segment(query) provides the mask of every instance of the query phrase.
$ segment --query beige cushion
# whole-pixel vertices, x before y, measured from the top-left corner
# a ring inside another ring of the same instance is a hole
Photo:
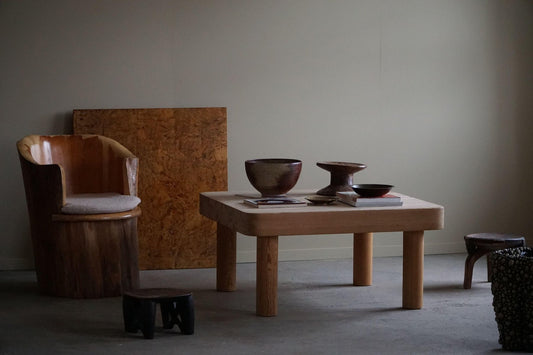
[[[67,196],[66,203],[61,209],[62,213],[69,214],[94,214],[113,213],[126,211],[134,209],[141,201],[138,197],[134,196],[117,194],[118,193],[95,193],[91,194],[79,194]]]

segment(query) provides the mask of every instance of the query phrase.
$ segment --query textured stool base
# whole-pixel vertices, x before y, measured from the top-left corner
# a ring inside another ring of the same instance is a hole
[[[533,352],[533,305],[530,298],[533,293],[533,274],[529,271],[533,269],[533,248],[520,247],[493,252],[490,257],[494,272],[491,288],[493,296],[493,305],[499,333],[499,342],[505,350]]]
[[[487,278],[490,283],[492,276],[490,258],[490,253],[494,251],[503,249],[521,247],[525,246],[525,241],[524,237],[510,234],[486,233],[477,233],[464,236],[464,238],[468,255],[465,264],[465,268],[463,288],[467,290],[471,288],[473,269],[475,262],[484,255],[487,255]]]
[[[194,333],[194,307],[192,293],[181,290],[169,288],[153,288],[149,289],[138,289],[125,292],[123,296],[123,311],[125,332],[136,333],[140,329],[146,339],[153,339],[155,327],[156,303],[160,304],[163,326],[164,329],[172,329],[176,324],[183,334],[190,335]]]

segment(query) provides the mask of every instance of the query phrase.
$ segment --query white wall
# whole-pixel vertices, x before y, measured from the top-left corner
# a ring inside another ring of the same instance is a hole
[[[72,108],[112,108],[226,106],[228,110],[229,189],[251,189],[244,173],[244,159],[263,157],[287,157],[303,159],[304,167],[297,189],[325,187],[330,175],[314,165],[319,160],[336,160],[366,163],[369,168],[355,175],[355,182],[379,182],[395,184],[398,191],[446,206],[446,229],[426,233],[426,253],[463,252],[463,234],[481,231],[503,231],[533,235],[533,224],[530,216],[533,144],[529,138],[533,130],[533,1],[423,0],[256,0],[152,1],[132,0],[86,1],[82,0],[48,1],[0,0],[0,133],[2,168],[0,191],[3,202],[0,207],[0,269],[31,267],[31,248],[22,181],[15,148],[16,140],[30,133],[48,134],[70,133]],[[281,237],[280,258],[291,259],[351,256],[351,237],[346,236]],[[393,233],[375,236],[375,255],[401,255],[401,235]],[[239,237],[239,261],[254,260],[255,238]]]

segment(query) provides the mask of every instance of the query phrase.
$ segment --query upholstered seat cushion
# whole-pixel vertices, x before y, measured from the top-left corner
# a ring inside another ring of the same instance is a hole
[[[134,196],[117,194],[118,193],[93,193],[91,194],[78,194],[67,196],[66,203],[61,209],[62,213],[69,214],[98,214],[122,212],[134,209],[141,201],[138,197]]]

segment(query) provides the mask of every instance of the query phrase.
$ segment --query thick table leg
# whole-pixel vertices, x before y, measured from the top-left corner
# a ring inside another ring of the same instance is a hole
[[[372,284],[372,273],[373,265],[372,267],[373,247],[373,233],[354,233],[353,254],[353,284],[356,286],[368,286]]]
[[[216,267],[217,276],[216,287],[218,291],[235,291],[236,287],[236,232],[225,226],[217,222],[217,269]]]
[[[256,314],[259,316],[275,316],[277,313],[277,289],[278,267],[278,236],[271,236],[269,237],[257,237],[257,254],[256,277]]]
[[[424,257],[424,246],[423,239],[424,231],[411,231],[409,232],[403,232],[403,308],[408,309],[420,309],[423,305],[423,279]]]

